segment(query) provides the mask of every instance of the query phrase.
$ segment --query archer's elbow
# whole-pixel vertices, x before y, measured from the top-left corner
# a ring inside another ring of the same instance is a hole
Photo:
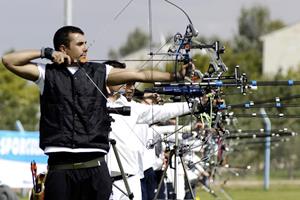
[[[3,65],[7,68],[9,67],[9,61],[6,55],[4,55],[1,60],[2,60]]]

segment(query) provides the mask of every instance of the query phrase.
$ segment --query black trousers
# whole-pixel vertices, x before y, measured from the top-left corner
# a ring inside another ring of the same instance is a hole
[[[159,184],[161,180],[161,179],[163,176],[163,171],[161,170],[155,170],[154,173],[155,171],[157,182],[157,188],[155,189],[158,189]],[[158,195],[158,199],[165,199],[165,183],[163,182],[161,186],[161,188],[159,188],[160,190]]]
[[[145,178],[141,179],[142,199],[143,200],[152,200],[154,198],[155,194],[155,190],[157,187],[157,182],[156,175],[152,167],[144,171],[144,177]]]
[[[108,200],[112,191],[112,183],[107,166],[106,162],[102,161],[100,166],[96,167],[80,169],[60,170],[50,170],[47,175],[45,185],[45,200]],[[84,154],[76,154],[76,156],[72,158],[72,154],[65,153],[63,153],[67,155],[58,154],[49,156],[48,163],[49,165],[54,164],[70,163],[70,161],[75,162],[84,162],[88,160],[92,160],[94,156],[96,157],[100,155],[90,155],[82,157],[80,157]],[[64,157],[63,161],[60,159]]]

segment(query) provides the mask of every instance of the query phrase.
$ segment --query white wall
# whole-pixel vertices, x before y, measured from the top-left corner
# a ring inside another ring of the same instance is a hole
[[[275,75],[281,67],[283,74],[286,74],[289,68],[297,69],[300,65],[300,23],[293,26],[287,27],[270,34],[263,37],[264,44],[263,45],[263,74],[270,76]]]

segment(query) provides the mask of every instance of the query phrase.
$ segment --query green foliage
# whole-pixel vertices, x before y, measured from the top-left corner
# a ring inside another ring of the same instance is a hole
[[[121,47],[119,51],[121,56],[124,56],[136,51],[146,46],[147,44],[148,38],[147,34],[143,32],[143,31],[138,28],[136,28],[133,32],[129,34],[127,38],[127,42],[122,46]]]
[[[16,76],[10,72],[0,62],[0,114],[0,129],[5,129],[10,130],[15,129],[15,121],[20,120],[24,126],[25,130],[36,130],[38,122],[38,101],[39,93],[37,87],[33,84],[22,79]]]
[[[110,49],[108,53],[108,57],[111,59],[116,60],[118,59],[118,52],[116,50],[112,49]]]
[[[239,34],[234,37],[234,45],[233,47],[235,52],[243,51],[247,51],[250,49],[254,49],[261,52],[262,50],[262,45],[260,39],[261,36],[263,35],[279,29],[285,26],[281,20],[270,20],[270,15],[269,11],[266,7],[260,6],[255,6],[248,9],[243,8],[241,11],[241,14],[238,21]]]
[[[131,53],[141,49],[145,47],[148,43],[148,40],[149,36],[139,28],[136,28],[133,32],[129,33],[126,43],[120,47],[118,51],[114,50],[110,50],[108,55],[111,59],[115,59],[119,57],[119,56],[123,56],[123,57]]]
[[[269,14],[269,10],[267,8],[260,6],[254,6],[253,8],[247,9],[243,8],[241,11],[241,14],[239,18],[239,24],[238,22],[239,28],[239,34],[240,36],[244,36],[252,42],[254,42],[258,41],[259,37],[264,34],[268,32],[267,31],[268,24],[270,20]]]
[[[268,29],[267,27],[268,32],[272,32],[282,28],[286,26],[285,25],[281,20],[275,20],[271,21],[268,25]]]
[[[249,78],[254,79],[260,76],[262,71],[262,56],[260,52],[255,49],[250,49],[247,51],[241,51],[237,53],[230,55],[230,53],[225,56],[223,60],[227,64],[231,71],[235,69],[233,68],[238,65],[240,67],[240,71],[247,74]]]
[[[194,61],[193,61],[195,65],[202,73],[207,71],[209,64],[210,58],[208,56],[204,55],[196,54],[193,58]]]

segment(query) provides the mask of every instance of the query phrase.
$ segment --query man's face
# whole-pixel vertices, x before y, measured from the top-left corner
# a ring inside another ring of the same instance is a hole
[[[124,87],[125,89],[125,85],[117,85],[113,86],[108,86],[109,90],[111,93],[120,92],[123,90],[125,90]]]
[[[133,82],[131,83],[127,83],[125,89],[125,96],[128,101],[131,101],[134,95],[135,89],[135,85],[134,87],[135,83]]]
[[[69,36],[70,41],[69,46],[64,48],[65,53],[71,57],[73,63],[74,62],[78,62],[79,60],[86,59],[87,55],[88,48],[87,47],[87,42],[84,36],[85,35],[83,35],[79,33],[70,33]]]

